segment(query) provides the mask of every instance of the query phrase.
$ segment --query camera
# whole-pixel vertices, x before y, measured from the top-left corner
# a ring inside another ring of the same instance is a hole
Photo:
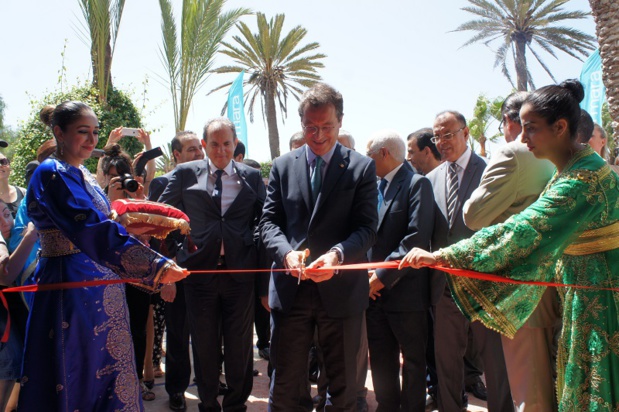
[[[138,190],[139,184],[133,177],[130,173],[126,173],[121,176],[120,175],[121,188],[130,192],[134,192]]]

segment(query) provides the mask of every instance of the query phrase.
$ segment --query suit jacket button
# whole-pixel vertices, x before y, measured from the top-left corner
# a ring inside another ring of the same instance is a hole
[[[225,220],[225,218],[222,217],[221,220],[223,223]]]

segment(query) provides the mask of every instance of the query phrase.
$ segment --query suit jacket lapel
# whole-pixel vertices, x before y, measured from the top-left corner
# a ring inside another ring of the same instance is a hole
[[[463,199],[468,190],[469,186],[471,185],[472,179],[479,165],[479,160],[476,154],[472,153],[466,168],[465,168],[461,184],[458,193],[458,198],[456,208],[456,210],[461,210],[463,203]]]
[[[384,197],[384,205],[380,208],[379,213],[378,228],[380,229],[384,218],[387,214],[390,209],[392,203],[394,199],[402,188],[403,181],[405,180],[406,172],[403,165],[398,171],[390,183],[387,191]]]
[[[314,213],[319,209],[335,186],[341,176],[347,168],[350,161],[348,157],[344,157],[342,152],[343,148],[342,146],[338,145],[335,150],[327,169],[322,184],[321,190],[317,199],[315,208],[314,209]]]
[[[439,189],[435,193],[435,200],[442,214],[447,218],[448,215],[447,210],[447,180],[446,176],[447,172],[447,162],[443,162],[439,167],[440,168],[437,172],[437,177],[436,175],[437,183],[436,187]]]
[[[199,191],[199,192],[204,194],[204,201],[214,208],[218,208],[216,204],[212,198],[212,194],[208,192],[208,169],[206,159],[195,166],[195,173],[197,180],[198,187],[204,189]]]
[[[299,188],[308,211],[312,212],[312,208],[311,191],[309,177],[309,168],[307,164],[306,150],[308,150],[305,145],[301,150],[298,151],[295,159],[293,168],[295,172],[296,176],[296,180],[299,184]]]

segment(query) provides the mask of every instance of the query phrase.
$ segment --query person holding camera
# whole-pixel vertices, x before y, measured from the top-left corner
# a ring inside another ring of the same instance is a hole
[[[107,155],[106,151],[110,150],[114,145],[118,145],[121,152],[120,141],[124,136],[134,136],[138,141],[144,145],[144,151],[138,153],[132,162],[128,154],[124,153],[129,157],[129,163],[137,170],[137,166],[140,156],[146,152],[152,150],[152,144],[150,138],[150,134],[140,128],[129,128],[121,126],[112,130],[108,136],[108,140],[103,150],[104,156]],[[144,169],[138,173],[142,179],[141,183],[144,185],[143,192],[143,196],[138,197],[141,199],[148,196],[148,190],[149,184],[154,178],[156,170],[154,159],[149,159]],[[106,177],[103,171],[102,164],[104,157],[101,157],[98,163],[96,177],[97,181],[101,187],[107,187],[109,182],[106,181]],[[130,192],[135,192],[135,190],[130,190]],[[134,196],[129,195],[129,197],[134,198]]]

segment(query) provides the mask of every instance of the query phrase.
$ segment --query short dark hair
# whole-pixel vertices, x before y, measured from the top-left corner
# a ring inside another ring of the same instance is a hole
[[[238,155],[242,154],[243,156],[244,157],[246,153],[246,149],[245,146],[242,141],[239,140],[237,143],[233,156],[234,157],[236,158]]]
[[[260,170],[261,168],[261,167],[260,163],[255,160],[251,159],[243,159],[243,163],[252,168]]]
[[[338,121],[341,121],[343,116],[343,97],[336,89],[324,83],[317,83],[303,93],[299,106],[299,114],[302,119],[305,110],[307,106],[318,107],[324,106],[330,104],[332,104],[335,108]]]
[[[509,95],[503,102],[501,106],[501,116],[507,116],[511,121],[515,122],[520,123],[520,116],[519,112],[529,93],[525,91],[518,91]]]
[[[434,158],[438,161],[442,160],[440,154],[436,146],[432,141],[433,134],[433,130],[430,128],[422,128],[408,135],[407,140],[408,141],[414,140],[419,150],[423,150],[429,146]]]
[[[176,164],[176,159],[173,152],[175,151],[182,152],[182,139],[189,136],[197,138],[197,134],[195,132],[191,131],[179,131],[172,140],[170,144],[171,144],[172,154],[173,160]]]
[[[230,128],[233,134],[233,138],[236,142],[237,138],[236,129],[233,122],[228,119],[229,118],[223,117],[219,117],[211,119],[205,124],[203,131],[203,139],[206,143],[207,141],[207,136],[208,128],[212,125],[218,123],[219,123]]]
[[[437,114],[435,117],[436,118],[449,114],[453,115],[460,124],[464,127],[468,126],[465,118],[464,115],[457,111],[453,110],[446,110]]]
[[[581,108],[581,112],[578,125],[577,132],[577,141],[580,143],[588,143],[591,138],[593,134],[594,128],[594,124],[593,120],[590,115],[586,110],[582,109]]]
[[[533,112],[545,119],[548,124],[553,124],[559,119],[564,119],[568,122],[570,135],[572,140],[576,139],[581,112],[579,104],[584,97],[584,89],[581,83],[575,79],[571,79],[563,82],[559,85],[551,85],[540,88],[530,94],[524,102],[532,107]]]

